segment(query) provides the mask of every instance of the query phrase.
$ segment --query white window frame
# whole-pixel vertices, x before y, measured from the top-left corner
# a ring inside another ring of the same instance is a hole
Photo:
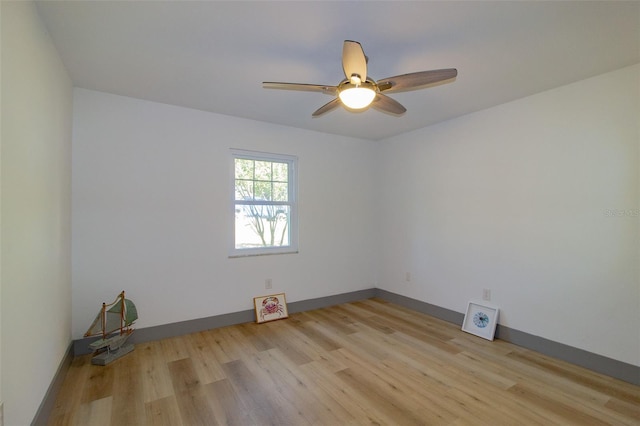
[[[230,203],[230,226],[231,232],[229,253],[229,257],[236,257],[255,256],[275,254],[281,254],[298,253],[298,216],[297,193],[298,177],[297,173],[298,165],[298,160],[297,156],[246,150],[231,149],[231,158],[230,162],[231,166]],[[281,204],[289,206],[290,211],[289,234],[289,245],[285,246],[273,246],[249,248],[236,248],[235,243],[236,212],[235,181],[235,159],[247,159],[260,161],[277,162],[284,162],[288,164],[288,201]]]

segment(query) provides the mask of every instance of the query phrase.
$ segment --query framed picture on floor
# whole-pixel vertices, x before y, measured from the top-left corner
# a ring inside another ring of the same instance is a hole
[[[254,299],[254,304],[257,323],[261,323],[286,318],[288,318],[288,314],[285,295],[284,293],[278,293],[278,294],[256,297]]]
[[[469,333],[486,339],[492,341],[493,341],[498,319],[499,309],[497,308],[486,306],[471,302],[469,302],[462,326],[462,330]]]

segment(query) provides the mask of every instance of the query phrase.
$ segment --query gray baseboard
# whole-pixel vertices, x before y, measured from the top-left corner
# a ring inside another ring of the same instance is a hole
[[[461,326],[465,315],[448,309],[404,296],[381,289],[376,289],[376,296],[384,300],[400,305],[418,312],[420,312]]]
[[[73,359],[73,346],[70,344],[60,364],[46,393],[31,424],[33,426],[47,425],[50,416],[54,408],[57,395],[63,383],[70,366]]]
[[[640,367],[567,345],[503,326],[498,325],[496,331],[496,338],[507,341],[516,345],[527,348],[545,355],[565,361],[608,376],[628,382],[640,387]]]
[[[254,309],[185,321],[138,329],[131,336],[129,341],[135,344],[168,338],[206,330],[255,321],[255,314]],[[313,299],[287,303],[288,312],[293,313],[311,310],[370,298],[375,296],[375,288],[368,289]],[[73,354],[76,356],[90,353],[89,344],[98,339],[94,337],[75,340],[73,344]]]
[[[640,367],[613,359],[517,330],[502,326],[498,324],[495,336],[497,338],[540,353],[552,357],[583,367],[596,372],[640,386]],[[382,299],[435,317],[462,326],[464,314],[380,289],[376,289],[375,295]]]
[[[373,288],[368,289],[328,296],[314,299],[310,299],[291,303],[288,303],[288,311],[291,313],[302,312],[337,305],[339,304],[352,302],[371,298],[376,296],[376,289]],[[254,320],[255,316],[251,319]]]

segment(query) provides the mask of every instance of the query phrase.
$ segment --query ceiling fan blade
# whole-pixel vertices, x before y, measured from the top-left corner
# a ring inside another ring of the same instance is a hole
[[[454,67],[450,69],[443,69],[426,71],[404,74],[379,80],[377,84],[380,91],[391,92],[396,92],[414,90],[437,83],[441,83],[454,78],[457,76],[457,71]]]
[[[312,117],[317,117],[321,115],[331,111],[341,105],[339,98],[336,98],[321,107],[312,114]]]
[[[277,82],[263,82],[263,88],[275,89],[290,90],[305,91],[320,92],[331,95],[335,95],[337,90],[336,86],[321,85],[311,84],[291,83]]]
[[[398,102],[391,98],[383,94],[378,93],[374,99],[371,105],[374,108],[380,111],[396,115],[400,115],[406,112],[406,108]]]
[[[343,70],[347,79],[348,79],[354,74],[356,74],[360,77],[361,81],[365,81],[367,77],[367,60],[363,50],[361,44],[355,41],[345,40],[343,47],[343,53],[342,60]]]

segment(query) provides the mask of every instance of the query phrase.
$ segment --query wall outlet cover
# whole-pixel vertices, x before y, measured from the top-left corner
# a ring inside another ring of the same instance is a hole
[[[491,299],[491,290],[489,289],[483,289],[482,299],[486,301],[490,301]]]

